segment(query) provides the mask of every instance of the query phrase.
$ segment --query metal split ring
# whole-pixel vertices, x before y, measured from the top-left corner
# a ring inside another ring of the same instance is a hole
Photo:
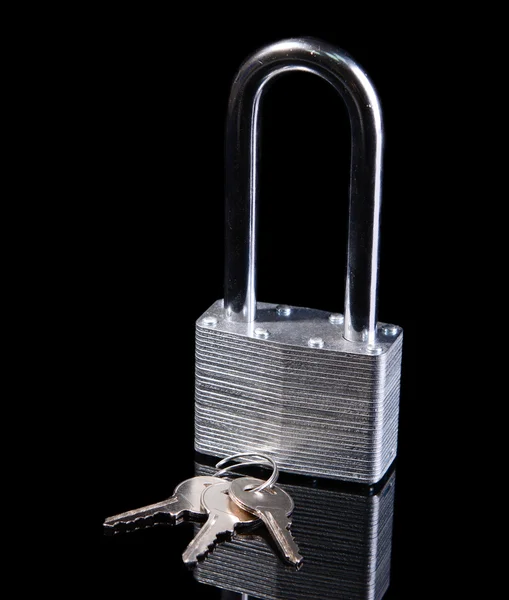
[[[214,466],[219,469],[227,463],[235,459],[248,457],[262,459],[262,461],[259,460],[237,463],[222,469],[215,474],[216,477],[220,477],[227,474],[233,469],[241,467],[258,465],[261,466],[266,466],[265,462],[269,463],[272,467],[273,471],[270,477],[264,483],[250,491],[254,492],[258,492],[268,488],[272,488],[278,479],[279,471],[277,464],[272,458],[266,455],[257,453],[241,453],[225,457]]]

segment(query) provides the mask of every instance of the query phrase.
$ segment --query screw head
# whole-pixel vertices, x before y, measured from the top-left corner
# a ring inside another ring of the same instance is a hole
[[[313,337],[308,340],[308,346],[315,348],[321,348],[324,346],[324,342],[322,338],[320,337]]]
[[[280,316],[288,316],[290,315],[292,311],[292,307],[288,305],[278,305],[276,308],[277,315]]]
[[[382,352],[382,347],[376,345],[370,344],[368,344],[367,349],[368,353],[374,355],[380,355]]]
[[[258,327],[259,328],[255,328],[254,333],[256,337],[260,338],[265,339],[269,337],[269,332],[268,330],[264,328]]]
[[[212,316],[208,316],[208,317],[203,318],[202,323],[204,326],[212,328],[217,326],[218,320],[217,318]]]
[[[345,319],[343,314],[339,313],[333,313],[329,316],[329,320],[331,324],[339,325],[343,324]]]

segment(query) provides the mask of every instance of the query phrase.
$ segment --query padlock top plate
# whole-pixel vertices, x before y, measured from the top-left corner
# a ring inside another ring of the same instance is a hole
[[[292,307],[289,315],[278,314],[277,308],[281,305],[261,302],[257,302],[257,317],[256,321],[249,323],[231,321],[227,319],[223,306],[223,300],[218,300],[197,320],[197,327],[259,340],[271,344],[282,344],[305,348],[311,351],[329,352],[355,354],[375,357],[387,353],[396,342],[400,341],[403,334],[403,328],[396,326],[395,333],[391,335],[383,331],[388,328],[392,330],[395,326],[382,323],[378,323],[377,343],[374,350],[365,343],[348,341],[344,337],[344,324],[332,323],[329,319],[331,312],[301,307]],[[323,340],[323,345],[310,345],[310,340]]]

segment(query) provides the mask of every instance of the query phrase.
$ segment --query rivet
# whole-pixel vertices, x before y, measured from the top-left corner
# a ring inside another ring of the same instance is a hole
[[[254,332],[255,336],[260,338],[264,338],[264,339],[269,337],[269,332],[267,329],[258,327],[259,328],[255,328]]]
[[[208,316],[208,317],[203,318],[202,323],[205,326],[210,327],[212,328],[217,326],[218,320],[217,318],[212,316]]]
[[[344,315],[340,313],[334,313],[330,314],[329,319],[330,323],[340,325],[344,323]]]
[[[292,311],[292,307],[288,305],[278,305],[276,308],[277,315],[282,316],[288,316],[290,315]]]
[[[395,336],[397,335],[399,331],[399,327],[396,326],[391,324],[389,324],[382,327],[382,333],[387,336]]]
[[[318,337],[313,337],[308,340],[308,346],[315,348],[321,348],[324,346],[324,342],[322,338]]]

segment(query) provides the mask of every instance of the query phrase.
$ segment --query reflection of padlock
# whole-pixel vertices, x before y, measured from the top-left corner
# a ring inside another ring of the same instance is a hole
[[[226,135],[226,250],[225,299],[216,302],[196,323],[195,449],[208,455],[221,456],[250,451],[270,453],[283,471],[372,483],[381,479],[396,455],[403,331],[396,326],[377,323],[377,293],[383,138],[382,119],[378,97],[366,74],[346,53],[315,39],[290,39],[262,48],[244,62],[234,80],[229,102]],[[317,310],[256,302],[256,272],[258,140],[260,99],[268,83],[280,74],[294,70],[315,73],[330,83],[342,95],[349,112],[352,136],[352,153],[347,273],[344,316]]]
[[[290,475],[291,483],[277,482],[292,498],[295,504],[291,529],[304,560],[302,569],[297,572],[282,561],[264,527],[258,527],[247,533],[239,530],[232,540],[218,545],[194,571],[193,575],[198,582],[258,598],[284,600],[303,598],[308,600],[328,598],[381,599],[389,586],[390,576],[396,472],[394,470],[386,480],[370,487],[320,480],[318,485]],[[212,475],[216,470],[211,466],[195,463],[195,475]]]

